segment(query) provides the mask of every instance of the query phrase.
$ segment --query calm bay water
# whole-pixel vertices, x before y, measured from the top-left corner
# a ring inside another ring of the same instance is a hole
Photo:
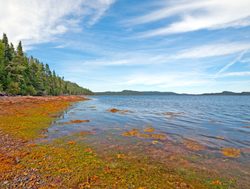
[[[147,95],[143,96],[91,96],[91,100],[80,102],[75,104],[59,119],[49,128],[48,137],[53,138],[68,135],[71,133],[82,131],[94,131],[100,134],[110,132],[115,135],[119,135],[123,132],[133,128],[137,128],[142,129],[150,125],[159,131],[168,135],[173,140],[177,140],[185,138],[190,138],[195,139],[204,145],[212,149],[224,147],[249,148],[250,144],[250,96],[168,96]],[[60,123],[72,120],[84,120],[87,119],[91,122],[77,124],[61,125]],[[129,112],[123,113],[112,113],[107,110],[111,108],[116,108],[120,110],[129,110]]]

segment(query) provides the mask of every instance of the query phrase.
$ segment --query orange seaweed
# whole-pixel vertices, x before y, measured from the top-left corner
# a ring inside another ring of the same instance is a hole
[[[110,112],[115,113],[121,111],[115,108],[113,108],[109,110]]]
[[[133,111],[125,110],[121,110],[114,108],[112,108],[108,110],[109,112],[114,113],[120,113],[121,114],[130,113]]]
[[[232,148],[223,148],[221,151],[221,153],[225,156],[233,158],[237,158],[240,157],[241,152],[240,149]]]
[[[125,154],[122,154],[120,153],[116,155],[118,159],[124,159],[125,158]]]
[[[131,137],[135,137],[149,139],[162,140],[166,140],[167,138],[168,137],[164,134],[158,133],[147,134],[149,133],[142,133],[137,129],[132,129],[132,130],[124,132],[124,133],[121,134],[124,136]],[[150,131],[152,131],[151,129]]]
[[[219,180],[215,180],[210,183],[213,185],[218,185],[216,186],[221,185],[222,185],[222,182]]]
[[[153,132],[156,130],[152,127],[148,127],[144,129],[144,132],[150,132],[148,133]]]
[[[137,136],[139,134],[139,130],[137,129],[132,129],[132,130],[124,132],[122,135],[125,136]]]
[[[73,123],[80,123],[91,122],[88,120],[73,120],[69,122]]]
[[[199,143],[196,141],[189,139],[185,139],[184,142],[185,147],[191,150],[196,151],[204,150],[204,146]]]
[[[167,135],[163,134],[151,134],[151,138],[161,140],[166,140],[167,139]]]
[[[66,125],[71,124],[84,123],[90,122],[90,120],[71,120],[68,122],[63,122],[59,124],[62,125]]]
[[[69,146],[70,145],[73,145],[77,143],[74,141],[68,141]]]

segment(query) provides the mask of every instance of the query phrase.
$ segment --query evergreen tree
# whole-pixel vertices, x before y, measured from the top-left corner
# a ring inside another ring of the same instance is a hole
[[[84,94],[91,94],[93,93],[89,90],[81,87],[74,83],[68,81],[64,81],[64,78],[57,75],[55,71],[51,72],[48,64],[44,65],[36,59],[32,57],[28,57],[24,54],[21,41],[19,42],[16,51],[12,43],[9,44],[8,39],[6,34],[3,34],[3,38],[0,42],[0,93],[4,92],[11,95],[69,95],[73,94],[77,95]]]
[[[5,77],[4,78],[5,72],[4,67],[5,69],[4,62],[4,43],[2,43],[1,39],[0,41],[0,92],[4,91],[3,90],[3,84]]]
[[[19,45],[16,52],[17,52],[13,59],[7,64],[6,69],[8,75],[10,79],[10,81],[11,82],[7,83],[7,91],[12,94],[21,94],[22,92],[22,90],[25,84],[23,72],[25,70],[24,63],[24,57],[22,51],[21,43],[19,43]]]
[[[24,56],[23,51],[22,45],[21,41],[20,41],[17,47],[17,55],[23,57]]]

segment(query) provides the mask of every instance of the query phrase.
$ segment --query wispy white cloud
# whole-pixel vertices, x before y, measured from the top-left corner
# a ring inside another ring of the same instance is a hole
[[[238,76],[236,77],[241,76],[243,76],[241,77],[246,76],[250,76],[250,71],[243,71],[241,72],[230,72],[221,74],[217,77],[233,77]]]
[[[144,24],[157,21],[163,19],[173,16],[179,15],[182,11],[182,13],[196,9],[201,8],[209,4],[211,4],[211,2],[199,2],[195,1],[191,2],[185,1],[177,1],[177,3],[175,2],[176,3],[167,4],[165,1],[165,6],[162,2],[160,5],[161,8],[150,13],[145,15],[130,19],[130,20],[125,21],[125,25],[137,25]]]
[[[85,61],[81,61],[76,64],[78,65],[92,67],[115,66],[132,66],[145,65],[162,64],[166,63],[165,64],[169,62],[169,57],[163,54],[153,54],[148,52],[148,53],[127,52],[126,53],[124,52],[125,53],[110,54],[109,56],[103,57],[96,59],[89,59]],[[80,71],[79,67],[76,66],[75,72],[79,72]]]
[[[245,63],[250,63],[250,59],[242,59],[244,60],[240,60],[240,62]]]
[[[36,0],[21,0],[23,1],[15,0],[0,0],[0,10],[1,14],[0,19],[0,33],[7,33],[11,41],[16,42],[23,39],[25,45],[28,46],[38,43],[48,42],[54,39],[59,35],[63,34],[67,32],[77,31],[81,31],[83,27],[79,24],[82,20],[86,22],[86,25],[93,25],[103,16],[105,12],[114,1],[115,0],[99,0],[95,1],[87,0],[42,0],[44,1]]]
[[[223,43],[216,43],[203,45],[196,47],[191,47],[182,51],[178,52],[175,56],[179,59],[188,58],[204,58],[208,57],[221,56],[228,55],[242,51],[246,52],[249,48],[250,50],[250,43],[248,42],[227,42]]]
[[[126,82],[123,83],[126,85],[136,85],[153,86],[162,88],[175,87],[182,87],[195,86],[199,86],[210,83],[211,79],[206,76],[208,75],[204,75],[197,73],[193,72],[195,73],[180,72],[176,73],[170,72],[172,73],[158,74],[140,74],[132,75],[128,77]]]
[[[90,24],[88,25],[94,25],[105,13],[109,8],[115,1],[116,0],[96,0],[94,3],[93,0],[88,0],[88,4],[87,2],[88,7],[92,9],[94,13],[92,17],[88,23]]]
[[[156,88],[162,91],[175,91],[184,92],[185,90],[192,93],[198,93],[211,92],[210,87],[217,90],[218,93],[224,90],[228,90],[240,92],[241,91],[245,91],[249,90],[248,84],[249,84],[250,80],[236,81],[221,81],[217,79],[227,77],[250,77],[250,71],[240,72],[231,72],[220,74],[218,78],[214,78],[214,75],[209,74],[205,72],[201,73],[195,72],[190,70],[190,72],[171,72],[163,74],[164,73],[158,74],[154,74],[144,73],[131,75],[126,78],[122,84],[122,85],[127,87],[132,86],[143,86],[144,88],[148,88],[152,89]],[[246,86],[242,89],[239,89],[239,87]],[[198,91],[195,90],[198,89]]]
[[[110,53],[106,52],[103,58],[94,59],[92,60],[83,61],[79,64],[85,65],[92,66],[127,66],[145,65],[168,64],[172,64],[178,60],[189,59],[199,59],[220,56],[225,56],[237,53],[244,51],[244,54],[248,52],[247,50],[250,49],[250,43],[242,42],[235,42],[231,43],[227,42],[225,43],[215,43],[204,45],[186,48],[186,49],[177,51],[172,53],[168,53],[163,51],[157,52],[152,51],[151,49],[145,50],[138,52],[118,52]],[[242,61],[241,59],[237,59],[237,61]],[[76,70],[77,71],[78,67]]]
[[[127,25],[132,25],[143,24],[165,19],[169,24],[163,27],[140,33],[137,37],[149,37],[165,35],[187,32],[200,30],[203,29],[210,29],[210,30],[222,28],[235,27],[241,27],[250,25],[250,0],[237,0],[239,1],[231,0],[205,0],[201,1],[195,0],[187,0],[185,1],[175,1],[175,3],[171,4],[166,3],[166,6],[143,16],[136,18],[127,21]],[[167,20],[169,17],[176,16],[178,19],[172,22],[172,24],[171,19]]]
[[[232,66],[241,60],[244,55],[247,51],[246,49],[245,51],[241,52],[234,60],[227,64],[217,72],[216,77],[227,70]]]

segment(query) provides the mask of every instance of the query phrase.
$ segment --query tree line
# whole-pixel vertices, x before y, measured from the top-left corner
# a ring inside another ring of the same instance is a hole
[[[10,95],[39,95],[37,96],[52,95],[54,96],[59,95],[72,95],[89,94],[93,94],[89,89],[83,88],[76,84],[69,81],[65,81],[63,77],[58,76],[55,71],[51,71],[48,64],[43,64],[37,59],[33,57],[29,57],[24,54],[22,46],[22,42],[20,41],[16,49],[14,48],[13,44],[9,42],[6,34],[3,34],[3,36],[0,40],[0,93]]]

